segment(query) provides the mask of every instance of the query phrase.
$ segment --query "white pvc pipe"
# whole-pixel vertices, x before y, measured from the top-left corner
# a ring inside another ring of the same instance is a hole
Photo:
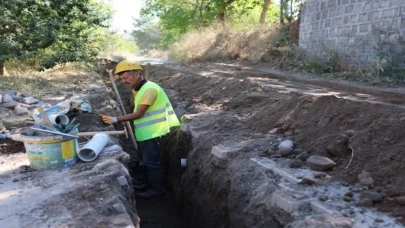
[[[181,167],[187,167],[187,159],[181,159]]]
[[[96,133],[92,138],[83,148],[79,150],[78,155],[78,156],[81,160],[86,162],[90,162],[95,160],[99,154],[109,142],[109,135],[100,133]]]
[[[48,117],[52,124],[58,124],[67,125],[69,123],[69,119],[68,116],[64,115],[59,115],[55,114],[53,115],[49,115],[49,117]]]

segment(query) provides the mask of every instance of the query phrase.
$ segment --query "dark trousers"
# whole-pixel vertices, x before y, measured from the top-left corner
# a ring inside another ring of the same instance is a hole
[[[158,138],[154,138],[148,140],[137,142],[138,145],[138,149],[142,156],[142,161],[148,171],[150,171],[163,172],[160,163],[159,155],[160,156],[159,140]]]

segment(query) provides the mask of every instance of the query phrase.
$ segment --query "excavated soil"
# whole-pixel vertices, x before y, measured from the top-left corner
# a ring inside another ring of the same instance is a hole
[[[405,180],[402,176],[405,171],[403,163],[405,143],[401,136],[405,133],[405,91],[401,88],[381,88],[358,86],[353,83],[332,81],[306,75],[291,74],[268,69],[264,66],[256,67],[234,64],[213,64],[177,64],[151,65],[149,79],[162,85],[167,92],[178,115],[189,114],[181,120],[186,123],[194,119],[203,120],[198,128],[199,132],[207,132],[194,141],[190,131],[175,130],[163,140],[162,146],[163,150],[162,162],[167,175],[167,186],[173,193],[177,209],[183,214],[189,225],[177,217],[172,206],[171,195],[148,203],[141,201],[136,203],[143,227],[282,227],[292,222],[291,216],[277,207],[269,207],[261,200],[274,192],[280,176],[249,161],[253,157],[269,157],[277,148],[280,138],[294,140],[294,150],[328,157],[336,162],[336,167],[327,173],[335,180],[352,185],[358,183],[357,176],[364,170],[371,174],[375,182],[372,188],[383,196],[383,201],[374,207],[396,216],[404,224],[405,208],[393,198],[405,196]],[[94,114],[83,114],[78,116],[78,121],[85,127],[80,131],[113,130],[112,126],[104,126],[98,118],[99,114],[119,115],[119,107],[112,93],[107,92],[90,96]],[[219,159],[210,153],[213,146],[224,145],[237,148],[243,141],[243,151],[230,160]],[[3,140],[0,149],[1,156],[19,152],[21,144]],[[125,151],[135,156],[130,141],[122,137],[118,139]],[[118,84],[124,98],[128,96],[130,89]],[[181,158],[186,158],[189,162],[186,169],[179,165]],[[340,148],[339,153],[331,154],[330,148]],[[105,83],[110,87],[109,78],[103,73]],[[108,62],[108,68],[114,68],[114,62]],[[125,106],[129,107],[129,101],[124,99]],[[116,125],[114,129],[122,129],[122,125]],[[103,211],[106,217],[110,216],[108,211]],[[165,214],[168,207],[171,213]]]
[[[327,156],[337,163],[336,167],[328,173],[333,179],[349,184],[358,184],[358,176],[363,170],[370,172],[375,182],[374,189],[385,197],[382,203],[376,205],[380,210],[391,213],[401,221],[405,214],[404,206],[392,199],[396,197],[405,196],[404,163],[405,155],[402,151],[405,146],[405,141],[401,139],[405,132],[405,94],[402,88],[383,88],[367,87],[345,82],[341,83],[302,75],[274,74],[275,70],[267,70],[263,68],[254,69],[230,64],[197,64],[188,66],[171,64],[166,66],[158,65],[151,67],[151,80],[161,84],[164,88],[177,91],[173,102],[175,107],[184,106],[188,114],[217,111],[233,113],[229,115],[219,115],[211,125],[205,127],[208,131],[218,133],[199,140],[198,148],[200,153],[207,153],[196,160],[202,164],[192,164],[194,174],[183,170],[183,177],[177,177],[182,170],[176,170],[177,182],[190,187],[179,187],[177,196],[179,204],[194,224],[201,224],[194,227],[215,227],[216,221],[223,221],[223,227],[230,227],[232,213],[238,210],[238,205],[223,205],[219,202],[211,203],[206,202],[229,198],[232,191],[229,180],[241,175],[248,175],[249,179],[260,180],[259,173],[264,170],[255,171],[256,167],[245,167],[241,164],[235,163],[226,169],[218,165],[217,169],[212,169],[213,157],[208,154],[211,147],[225,140],[238,142],[240,135],[245,135],[244,140],[260,135],[264,136],[274,128],[279,135],[293,140],[295,149],[318,155]],[[338,155],[331,154],[328,149],[343,139],[343,147]],[[186,200],[180,200],[189,195],[188,199],[197,204],[192,211]],[[248,188],[236,191],[242,194],[249,194]],[[208,185],[197,186],[205,181],[211,183],[215,188]],[[213,217],[213,211],[223,211]],[[266,153],[267,147],[258,152]],[[210,215],[212,221],[203,218]],[[352,152],[354,156],[349,166]],[[179,161],[177,156],[173,161]],[[200,131],[205,129],[199,126]]]

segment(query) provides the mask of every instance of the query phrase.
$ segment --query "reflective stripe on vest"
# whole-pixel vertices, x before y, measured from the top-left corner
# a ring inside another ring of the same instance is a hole
[[[166,119],[168,118],[165,117],[161,118],[145,122],[138,124],[135,125],[135,128],[138,129],[143,127],[148,126],[162,122],[164,122],[168,120]]]

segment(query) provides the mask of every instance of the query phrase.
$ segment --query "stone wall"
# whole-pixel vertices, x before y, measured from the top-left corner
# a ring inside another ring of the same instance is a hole
[[[405,45],[405,0],[307,0],[306,4],[302,6],[301,17],[299,46],[304,49],[310,54],[320,57],[325,57],[333,50],[338,52],[340,56],[352,63],[364,65],[371,65],[376,62],[378,56],[382,57],[389,61],[401,62],[403,65],[403,60]]]

